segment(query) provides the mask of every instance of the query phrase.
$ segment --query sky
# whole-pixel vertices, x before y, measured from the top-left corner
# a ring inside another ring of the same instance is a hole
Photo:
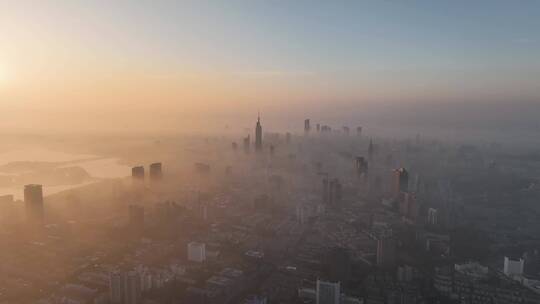
[[[289,128],[302,124],[304,116],[330,123],[404,120],[408,124],[474,125],[479,121],[486,121],[486,127],[503,119],[511,125],[518,123],[535,125],[540,109],[540,1],[256,1],[98,1],[18,1],[0,0],[0,114],[0,127],[11,129],[160,129],[192,129],[219,128],[225,125],[250,126],[259,110],[268,124]]]

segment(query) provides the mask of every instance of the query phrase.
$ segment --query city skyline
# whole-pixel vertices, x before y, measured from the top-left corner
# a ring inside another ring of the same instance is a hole
[[[1,126],[21,130],[33,130],[24,120],[29,116],[34,125],[44,129],[61,130],[66,126],[87,130],[100,129],[91,122],[99,118],[104,127],[121,130],[137,128],[140,121],[147,122],[155,131],[179,128],[220,130],[224,124],[244,128],[258,108],[265,113],[266,121],[281,124],[280,110],[288,108],[286,119],[301,119],[305,116],[317,116],[326,121],[352,121],[355,117],[388,123],[400,118],[399,111],[427,126],[441,120],[450,127],[480,124],[487,129],[499,121],[509,124],[520,122],[529,129],[539,112],[540,46],[538,11],[540,7],[537,1],[525,1],[517,5],[502,1],[432,3],[427,1],[399,2],[268,2],[260,1],[206,2],[188,2],[133,3],[23,1],[0,4],[0,109],[7,114]],[[211,117],[215,125],[209,126],[199,123],[203,117]],[[508,112],[501,120],[500,113],[516,107],[521,117]],[[41,115],[55,117],[49,124]]]

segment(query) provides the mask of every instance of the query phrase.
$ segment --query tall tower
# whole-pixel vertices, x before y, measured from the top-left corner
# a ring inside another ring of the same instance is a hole
[[[368,150],[368,156],[369,160],[372,160],[374,155],[374,146],[371,138],[370,140]]]
[[[255,150],[258,152],[262,151],[262,127],[260,121],[260,115],[258,115],[258,119],[256,124],[255,133]]]
[[[400,194],[398,193],[404,192],[408,192],[409,175],[406,169],[404,168],[400,168],[394,171],[394,191],[396,196]]]
[[[24,201],[26,206],[26,210],[27,218],[29,222],[38,223],[42,222],[44,217],[43,194],[42,185],[34,184],[24,185]]]
[[[308,135],[310,131],[310,119],[305,119],[304,124],[304,131],[305,135]]]
[[[162,171],[162,163],[152,163],[149,168],[149,172],[150,180],[153,181],[161,180],[163,176]]]

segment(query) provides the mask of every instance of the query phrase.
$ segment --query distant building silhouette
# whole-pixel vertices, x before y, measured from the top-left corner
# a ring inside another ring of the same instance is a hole
[[[363,157],[359,156],[360,157],[356,157],[355,162],[355,166],[358,177],[367,176],[368,170],[368,164],[367,160]]]
[[[328,204],[331,205],[337,206],[341,203],[342,195],[342,186],[340,182],[337,178],[333,178],[335,179],[330,180],[328,186]]]
[[[316,125],[316,130],[318,134],[321,130],[321,126],[318,122]]]
[[[42,186],[43,185],[35,184],[24,185],[24,203],[25,201],[27,219],[29,222],[38,223],[43,222],[44,218],[44,204]]]
[[[258,117],[255,130],[255,150],[258,152],[262,151],[262,127],[260,121],[260,116],[258,116]]]
[[[333,130],[332,129],[331,127],[327,125],[323,125],[322,127],[321,125],[321,133],[329,133]]]
[[[395,266],[396,260],[396,241],[392,238],[382,238],[377,241],[377,249],[376,262],[378,267],[385,268],[391,268]]]
[[[429,208],[427,214],[427,224],[430,225],[437,225],[438,210],[434,208]]]
[[[350,128],[348,126],[344,126],[343,129],[344,134],[347,136],[349,136],[350,132]]]
[[[132,168],[132,179],[135,180],[139,181],[143,181],[145,177],[145,171],[143,166],[137,166]]]
[[[290,144],[291,140],[291,133],[289,132],[287,132],[285,138],[286,143],[289,144]]]
[[[375,150],[374,152],[374,147],[372,139],[370,137],[370,140],[368,148],[368,158],[370,161],[373,160],[374,154]]]
[[[206,246],[204,243],[196,242],[192,242],[188,244],[188,260],[192,262],[196,262],[201,263],[205,261],[206,259]]]
[[[406,169],[404,168],[400,168],[396,170],[394,170],[394,193],[397,197],[401,192],[408,192],[409,175]]]
[[[232,144],[231,145],[233,150],[236,151],[237,151],[238,147],[238,144],[236,142],[232,142]]]
[[[114,272],[110,274],[109,281],[109,303],[114,304],[139,304],[141,301],[141,295],[142,291],[141,284],[141,278],[138,272],[134,271],[126,272]]]
[[[410,220],[415,221],[417,217],[418,213],[418,207],[416,199],[416,195],[414,193],[406,192],[401,192],[399,198],[399,213],[404,217]]]
[[[357,136],[361,136],[362,134],[362,128],[363,127],[359,126],[356,128]]]
[[[152,163],[149,168],[149,172],[150,180],[152,181],[156,181],[161,180],[163,176],[162,171],[162,163],[158,162],[160,163]]]
[[[305,119],[304,124],[304,131],[305,135],[308,135],[310,131],[310,119]]]
[[[249,153],[250,151],[250,144],[251,146],[250,139],[250,135],[249,135],[243,139],[243,148],[245,153]]]

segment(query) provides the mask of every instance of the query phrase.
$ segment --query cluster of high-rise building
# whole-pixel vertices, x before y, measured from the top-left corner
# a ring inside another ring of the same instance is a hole
[[[162,167],[162,163],[157,162],[159,163],[153,163],[149,165],[149,178],[151,182],[161,180],[163,176]],[[144,182],[145,178],[145,171],[144,166],[136,166],[132,168],[132,177],[133,181],[142,182]]]
[[[141,290],[141,278],[139,273],[133,270],[131,271],[117,271],[110,274],[109,290],[110,294],[110,304],[140,304],[142,291]]]

